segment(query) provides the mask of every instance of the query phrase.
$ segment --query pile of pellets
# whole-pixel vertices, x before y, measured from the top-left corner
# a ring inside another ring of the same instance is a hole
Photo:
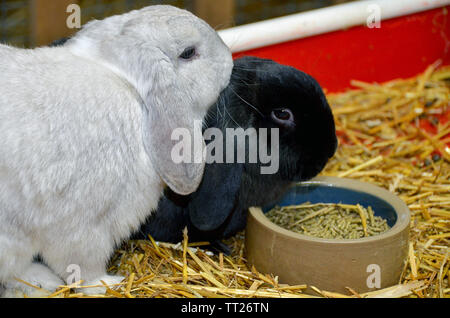
[[[390,228],[386,220],[379,216],[375,216],[372,207],[365,208],[360,205],[336,204],[329,204],[323,203],[315,204],[305,203],[301,205],[293,206],[276,207],[267,213],[266,217],[275,224],[293,232],[315,237],[329,239],[356,239],[378,235],[384,233]]]

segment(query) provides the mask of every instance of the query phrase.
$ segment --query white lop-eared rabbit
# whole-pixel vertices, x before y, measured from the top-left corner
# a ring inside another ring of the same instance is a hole
[[[196,142],[202,142],[201,127],[195,128],[194,121],[202,121],[208,109],[228,84],[233,64],[230,51],[212,28],[189,12],[169,6],[151,6],[140,10],[89,23],[63,46],[55,48],[20,49],[0,44],[0,282],[5,295],[14,290],[28,294],[34,290],[20,281],[24,281],[51,291],[75,277],[78,269],[84,286],[119,283],[123,277],[106,275],[106,265],[115,247],[135,230],[157,206],[165,184],[177,193],[188,194],[196,190],[202,178],[204,163],[174,163],[170,156],[173,146],[179,142],[171,138],[174,128],[188,129]],[[104,292],[103,287],[81,290],[93,294]],[[39,254],[46,266],[32,261]]]

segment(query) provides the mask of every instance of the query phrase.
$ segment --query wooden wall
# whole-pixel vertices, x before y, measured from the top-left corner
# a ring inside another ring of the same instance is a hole
[[[194,0],[193,12],[199,17],[203,19],[207,22],[214,28],[217,30],[222,29],[233,26],[234,24],[235,4],[235,0],[221,0],[219,5],[218,3],[219,1],[203,0]]]
[[[30,30],[30,47],[46,45],[56,40],[70,35],[78,30],[68,28],[66,22],[70,14],[66,12],[68,5],[73,4],[77,4],[81,1],[73,0],[30,0],[29,14],[30,20],[29,26]],[[222,29],[233,25],[234,9],[235,9],[234,0],[222,0],[218,1],[204,0],[192,0],[189,6],[194,13],[206,21],[216,29]]]
[[[253,0],[138,0],[131,1],[119,0],[28,0],[29,6],[28,11],[29,37],[27,45],[32,47],[46,45],[57,39],[68,36],[77,31],[77,29],[69,29],[66,25],[66,21],[70,14],[66,12],[67,6],[71,4],[79,4],[82,11],[82,24],[93,18],[100,19],[110,15],[118,14],[133,9],[137,9],[147,5],[163,3],[186,8],[209,23],[216,30],[227,28],[240,24],[244,24],[287,14],[355,0],[293,0],[289,1],[281,0],[269,0],[265,1]]]
[[[69,35],[76,31],[67,27],[66,22],[69,15],[66,11],[69,5],[78,2],[75,0],[30,0],[29,14],[30,20],[30,46],[37,46],[46,45],[56,40]]]

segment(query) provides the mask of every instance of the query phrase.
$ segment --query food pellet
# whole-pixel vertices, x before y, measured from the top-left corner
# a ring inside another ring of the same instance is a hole
[[[379,216],[375,216],[373,209],[370,207],[365,208],[360,205],[354,205],[327,203],[312,204],[308,202],[303,204],[294,206],[285,206],[281,207],[277,206],[266,214],[267,218],[274,223],[286,229],[296,233],[322,238],[331,239],[355,239],[379,235],[385,232],[390,228],[386,220]]]

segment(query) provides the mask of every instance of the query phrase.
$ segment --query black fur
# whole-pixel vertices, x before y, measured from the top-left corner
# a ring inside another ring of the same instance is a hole
[[[56,40],[52,42],[49,46],[51,47],[55,47],[64,45],[69,39],[70,38],[62,38],[57,40]]]
[[[148,219],[134,238],[144,238],[150,235],[156,240],[170,242],[178,242],[182,240],[182,229],[187,226],[190,241],[210,241],[223,250],[220,240],[232,236],[245,228],[248,208],[252,206],[263,206],[274,202],[284,194],[293,182],[308,180],[315,176],[323,169],[329,158],[333,156],[337,147],[337,141],[333,116],[322,89],[312,77],[291,67],[278,64],[272,61],[253,57],[246,57],[236,60],[230,84],[221,95],[217,103],[210,110],[206,119],[206,128],[217,127],[225,133],[225,128],[274,128],[278,127],[271,118],[272,110],[278,108],[288,108],[293,112],[295,119],[295,129],[280,127],[280,168],[278,173],[273,175],[264,175],[260,173],[261,164],[206,164],[204,179],[197,192],[185,197],[179,196],[169,190],[161,200],[156,213]]]

